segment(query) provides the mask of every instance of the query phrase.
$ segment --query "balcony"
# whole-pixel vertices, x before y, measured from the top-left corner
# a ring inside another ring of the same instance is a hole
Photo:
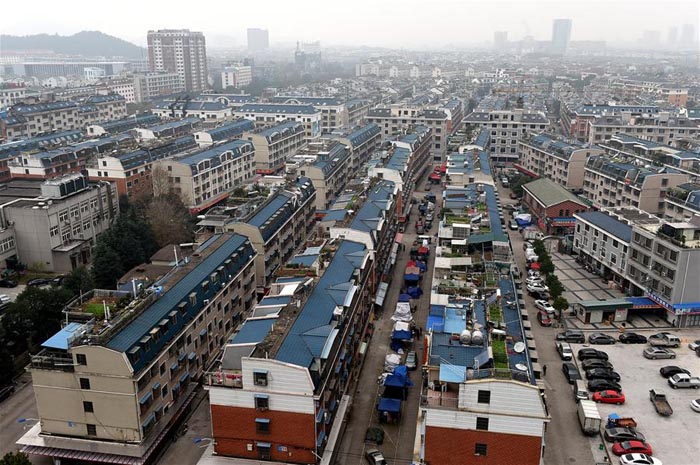
[[[68,372],[74,372],[74,368],[75,364],[71,355],[66,352],[44,350],[38,354],[31,357],[31,368],[41,370],[56,370]]]

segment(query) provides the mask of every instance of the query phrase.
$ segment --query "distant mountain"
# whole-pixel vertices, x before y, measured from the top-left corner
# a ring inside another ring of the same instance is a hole
[[[81,55],[87,57],[120,57],[134,59],[147,57],[146,49],[124,40],[96,31],[84,31],[68,36],[41,34],[25,36],[0,35],[0,53],[7,51],[28,51],[35,50],[52,51],[58,54],[73,55]]]

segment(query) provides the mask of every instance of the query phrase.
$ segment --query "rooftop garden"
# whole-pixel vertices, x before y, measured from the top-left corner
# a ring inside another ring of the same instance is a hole
[[[508,369],[509,365],[507,353],[506,343],[504,339],[499,339],[493,338],[491,343],[492,348],[494,363],[494,368],[499,369]]]

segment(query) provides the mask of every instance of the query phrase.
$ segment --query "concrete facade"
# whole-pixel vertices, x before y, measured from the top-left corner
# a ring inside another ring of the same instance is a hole
[[[205,37],[201,32],[190,31],[186,30],[167,30],[149,31],[147,38],[150,67],[152,71],[176,73],[180,76],[180,82],[187,92],[195,92],[205,90],[209,87]]]

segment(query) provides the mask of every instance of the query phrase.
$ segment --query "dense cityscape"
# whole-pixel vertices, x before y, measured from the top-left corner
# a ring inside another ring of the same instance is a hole
[[[211,46],[207,30],[158,28],[142,32],[142,47],[101,32],[0,37],[0,465],[52,464],[313,465],[551,465],[578,464],[697,465],[700,454],[700,148],[700,50],[696,9],[664,30],[639,30],[623,44],[577,33],[577,19],[550,17],[547,30],[520,34],[501,28],[480,44],[427,49],[327,45],[321,40],[276,41],[274,29],[247,27],[244,43]]]

